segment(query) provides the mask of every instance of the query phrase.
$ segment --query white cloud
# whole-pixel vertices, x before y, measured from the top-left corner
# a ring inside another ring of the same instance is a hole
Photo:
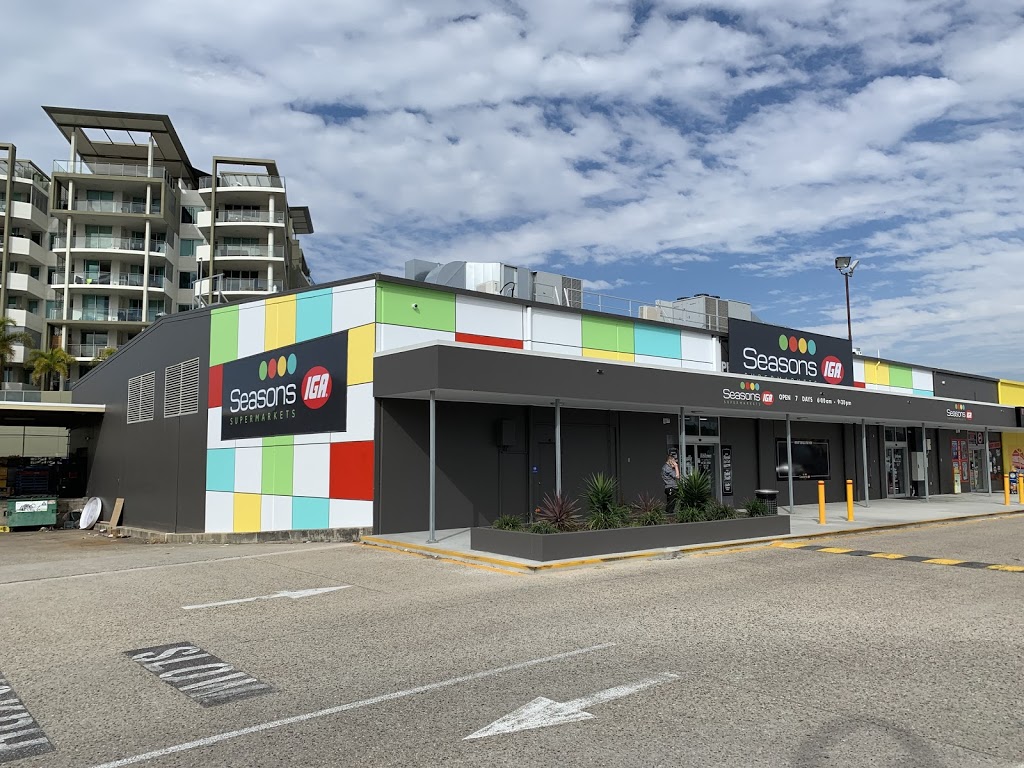
[[[311,205],[317,235],[304,239],[311,266],[321,281],[373,270],[397,270],[407,257],[494,259],[525,265],[563,264],[575,276],[600,265],[602,291],[619,287],[607,271],[618,268],[635,290],[671,286],[685,265],[687,285],[721,294],[755,279],[768,297],[790,280],[814,277],[829,295],[801,306],[800,322],[845,332],[845,310],[830,295],[841,290],[830,265],[834,253],[856,253],[866,260],[853,281],[855,333],[895,355],[940,365],[1002,371],[1024,379],[1024,361],[997,353],[1004,339],[1024,336],[1024,316],[1015,286],[1024,263],[1024,138],[1023,23],[1018,0],[960,4],[939,0],[736,0],[655,2],[639,23],[630,4],[616,0],[518,1],[307,0],[300,7],[257,1],[244,7],[195,0],[137,5],[132,12],[60,0],[7,8],[9,68],[0,136],[45,167],[68,148],[38,107],[47,104],[170,114],[195,165],[203,168],[216,153],[275,157],[288,179],[290,202]]]

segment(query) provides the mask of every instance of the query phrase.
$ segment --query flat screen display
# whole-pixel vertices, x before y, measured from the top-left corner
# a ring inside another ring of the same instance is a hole
[[[795,480],[830,480],[830,467],[829,444],[827,440],[792,440],[793,476]],[[776,443],[777,463],[776,470],[778,479],[788,479],[788,465],[786,441],[780,438]]]

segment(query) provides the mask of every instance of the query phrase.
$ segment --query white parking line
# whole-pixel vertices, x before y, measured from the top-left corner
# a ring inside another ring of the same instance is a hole
[[[217,563],[245,560],[266,558],[285,555],[308,554],[315,552],[320,552],[354,546],[350,543],[342,543],[310,548],[306,547],[292,551],[284,551],[201,560],[117,569],[59,576],[44,577],[4,582],[0,582],[0,588],[15,585],[53,581],[69,580],[93,578],[107,574],[118,574]]]
[[[605,643],[593,646],[495,668],[417,687],[344,704],[310,713],[303,714],[223,733],[98,765],[92,768],[121,768],[177,753],[208,746],[240,737],[336,714],[485,678],[549,662],[557,661],[613,647],[616,643]]]

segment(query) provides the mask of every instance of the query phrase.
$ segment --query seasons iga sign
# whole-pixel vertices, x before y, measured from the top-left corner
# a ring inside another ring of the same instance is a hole
[[[853,386],[852,345],[848,340],[825,336],[812,336],[800,331],[748,321],[729,319],[729,371],[735,374],[804,381],[833,385]]]
[[[347,333],[339,333],[231,362],[223,365],[222,404],[222,440],[345,431],[347,404]]]

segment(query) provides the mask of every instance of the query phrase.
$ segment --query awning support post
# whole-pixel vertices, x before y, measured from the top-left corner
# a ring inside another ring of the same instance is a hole
[[[429,393],[429,535],[427,543],[436,543],[436,465],[437,461],[436,452],[436,392],[432,389]]]
[[[924,458],[924,488],[925,502],[929,501],[929,466],[928,461],[927,438],[926,425],[922,424],[921,432],[922,438],[922,451]]]
[[[789,505],[790,515],[794,515],[794,505],[795,507],[794,494],[793,463],[792,452],[791,417],[787,413],[786,418],[787,465],[788,473],[788,483]]]
[[[559,496],[562,492],[562,470],[561,466],[562,462],[561,439],[561,403],[559,399],[556,399],[554,416],[555,424],[555,471],[556,493]]]
[[[680,471],[680,477],[682,477],[685,469],[686,449],[685,420],[685,408],[681,406],[679,409],[678,422],[678,430],[679,434],[678,443],[678,452],[677,461]]]
[[[865,508],[870,506],[869,499],[870,492],[869,490],[868,467],[867,427],[866,420],[862,420],[862,457],[864,480],[864,488],[863,499]]]
[[[985,467],[987,479],[987,492],[990,498],[993,492],[992,485],[992,470],[991,465],[990,442],[989,432],[987,427],[984,432],[984,442],[985,446],[984,450],[985,462]]]

